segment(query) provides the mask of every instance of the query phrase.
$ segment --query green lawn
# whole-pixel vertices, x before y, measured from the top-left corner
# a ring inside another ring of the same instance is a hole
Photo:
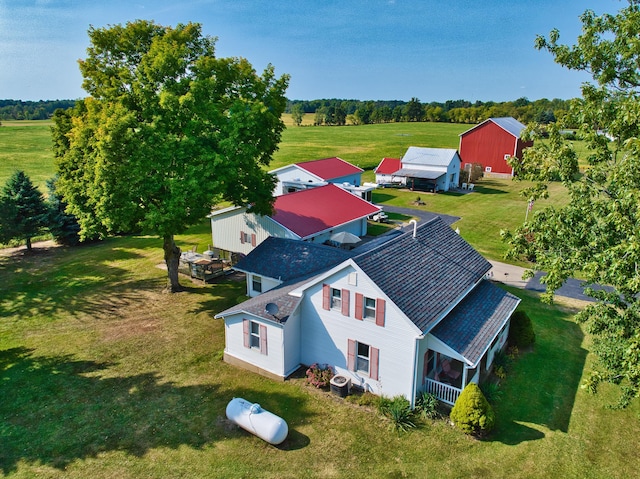
[[[377,413],[306,386],[302,380],[275,382],[222,363],[224,332],[222,321],[213,319],[214,314],[240,300],[244,293],[244,281],[204,286],[182,279],[188,292],[172,295],[160,293],[167,274],[157,266],[162,262],[161,242],[153,237],[117,238],[77,248],[0,257],[0,459],[0,473],[12,478],[247,477],[286,478],[443,477],[559,477],[632,478],[640,466],[636,443],[640,430],[637,402],[627,411],[614,411],[604,407],[615,398],[613,390],[593,398],[579,388],[585,365],[589,367],[588,341],[572,319],[573,309],[541,305],[534,294],[516,290],[534,323],[537,345],[513,365],[503,385],[503,399],[497,406],[497,431],[483,442],[465,436],[440,419],[405,434],[392,433]],[[274,447],[226,422],[225,407],[233,397],[244,397],[285,418],[291,434],[281,446]],[[206,239],[204,226],[180,239],[185,247]]]
[[[0,186],[5,184],[7,179],[17,170],[24,170],[32,180],[44,193],[46,189],[45,181],[54,175],[53,157],[51,147],[50,121],[3,121],[0,127]]]

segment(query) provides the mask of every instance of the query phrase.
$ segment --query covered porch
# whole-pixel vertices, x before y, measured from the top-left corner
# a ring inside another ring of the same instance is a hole
[[[470,382],[478,382],[478,368],[471,369],[463,362],[436,351],[429,349],[426,354],[426,372],[423,383],[423,390],[436,396],[441,401],[449,405],[453,405],[464,388]]]
[[[429,333],[428,347],[423,359],[423,390],[433,394],[441,401],[449,405],[453,405],[465,386],[472,382],[479,383],[491,369],[495,352],[504,347],[507,340],[509,328],[509,319],[521,300],[486,280],[482,280],[470,294],[443,320]]]

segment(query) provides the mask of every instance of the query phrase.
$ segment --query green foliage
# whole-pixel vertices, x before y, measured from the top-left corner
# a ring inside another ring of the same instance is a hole
[[[308,368],[306,372],[307,382],[317,388],[329,387],[330,381],[334,375],[333,369],[328,364],[321,365],[314,363]]]
[[[44,231],[47,223],[47,208],[42,194],[33,184],[28,176],[22,171],[16,171],[9,179],[0,193],[0,242],[5,243],[13,239],[25,240],[27,248],[31,250],[31,239]]]
[[[634,0],[616,14],[595,15],[591,10],[582,15],[582,33],[574,46],[559,44],[559,31],[553,29],[548,38],[539,37],[536,42],[537,48],[549,50],[558,63],[570,69],[589,72],[595,82],[582,85],[582,99],[574,100],[567,114],[552,128],[549,145],[538,142],[534,148],[528,149],[517,171],[518,177],[540,182],[524,193],[531,197],[545,195],[550,181],[559,178],[569,193],[570,202],[538,210],[525,225],[504,236],[510,245],[510,258],[534,258],[533,269],[548,272],[543,280],[548,287],[543,299],[550,302],[554,292],[569,277],[578,273],[585,278],[585,293],[597,300],[581,311],[576,317],[593,337],[593,351],[599,360],[586,384],[588,390],[596,391],[600,383],[606,382],[621,386],[619,406],[627,406],[632,399],[640,396],[640,279],[640,236],[636,227],[640,222],[640,119],[640,43],[628,39],[637,39],[640,32],[640,5]],[[572,125],[579,125],[578,134],[585,142],[588,151],[586,169],[579,176],[572,146],[557,132]],[[592,288],[594,284],[611,285],[613,291],[603,291]]]
[[[390,420],[390,428],[397,432],[405,432],[415,427],[415,425],[412,420],[413,412],[411,409],[409,401],[403,396],[399,395],[392,398],[381,397],[378,406],[379,412]]]
[[[494,425],[495,421],[495,412],[476,383],[469,383],[460,394],[451,411],[450,416],[451,421],[459,428],[467,434],[484,434],[490,432]]]
[[[277,147],[285,124],[280,120],[286,104],[284,95],[288,82],[287,75],[277,78],[271,65],[259,76],[245,58],[216,58],[214,54],[215,38],[202,35],[200,24],[180,24],[174,28],[140,20],[128,24],[89,29],[90,45],[87,58],[80,61],[84,88],[91,96],[77,103],[71,112],[72,122],[64,115],[56,115],[53,132],[57,167],[60,176],[58,188],[81,226],[81,238],[123,232],[139,231],[162,236],[171,292],[180,289],[176,270],[180,253],[173,238],[205,217],[217,201],[225,200],[237,205],[250,205],[251,210],[263,214],[272,212],[274,178],[265,169]]]
[[[424,391],[418,394],[416,401],[416,411],[422,419],[434,419],[439,416],[438,409],[440,402],[434,394]]]
[[[485,397],[490,404],[494,404],[500,401],[502,397],[503,393],[498,383],[491,381],[485,381],[484,383],[480,384],[480,388]]]
[[[70,246],[77,245],[80,240],[79,234],[80,228],[76,218],[72,215],[66,212],[66,203],[56,191],[56,177],[47,181],[47,185],[49,192],[47,200],[48,211],[47,218],[48,227],[50,232],[57,243]]]
[[[518,348],[525,348],[534,344],[535,340],[535,334],[533,330],[533,326],[531,320],[525,311],[517,310],[511,317],[509,328],[508,342],[509,344]]]

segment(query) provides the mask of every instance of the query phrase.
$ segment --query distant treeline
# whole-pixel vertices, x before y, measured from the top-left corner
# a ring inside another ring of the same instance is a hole
[[[26,101],[7,99],[9,100],[0,100],[0,120],[43,120],[51,118],[54,111],[59,108],[66,109],[75,106],[75,100],[52,100],[30,101]]]
[[[492,117],[513,117],[525,124],[535,122],[546,124],[552,122],[566,114],[570,100],[555,99],[551,100],[543,99],[531,101],[524,97],[510,102],[487,102],[477,101],[473,103],[465,100],[450,100],[443,103],[438,102],[422,103],[416,98],[407,101],[369,101],[336,99],[304,100],[288,100],[287,112],[293,115],[294,122],[305,114],[314,114],[314,125],[370,124],[375,123],[418,121],[464,123],[475,124]]]
[[[395,100],[385,101],[371,101],[336,99],[298,100],[289,100],[286,111],[292,114],[295,123],[298,118],[300,123],[304,114],[313,114],[314,125],[330,125],[363,124],[414,121],[445,122],[475,124],[492,117],[513,117],[525,124],[535,122],[546,124],[555,121],[565,115],[569,107],[569,100],[555,99],[551,100],[543,99],[531,101],[524,97],[510,102],[487,102],[477,101],[473,103],[465,100],[449,100],[442,103],[438,102],[422,103],[416,98],[406,101]],[[0,120],[38,120],[49,119],[57,108],[66,109],[74,106],[75,100],[44,100],[38,101],[0,100]]]

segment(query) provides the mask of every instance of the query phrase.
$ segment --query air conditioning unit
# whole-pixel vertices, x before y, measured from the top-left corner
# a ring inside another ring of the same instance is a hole
[[[342,375],[335,375],[330,381],[330,388],[331,392],[343,398],[347,396],[350,388],[351,382],[350,378],[348,378]]]

